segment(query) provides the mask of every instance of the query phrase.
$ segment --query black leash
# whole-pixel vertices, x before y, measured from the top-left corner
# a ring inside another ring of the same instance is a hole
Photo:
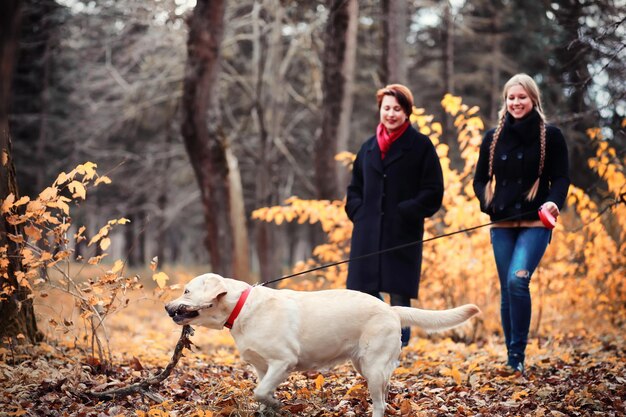
[[[335,262],[321,265],[317,267],[307,270],[283,276],[273,280],[266,281],[255,285],[259,286],[264,286],[290,278],[312,272],[334,266],[365,258],[400,249],[446,237],[452,236],[461,233],[468,232],[494,224],[517,219],[527,214],[533,213],[535,211],[530,211],[503,219],[467,228],[421,240],[411,242],[371,253],[365,254],[354,258],[350,258]]]

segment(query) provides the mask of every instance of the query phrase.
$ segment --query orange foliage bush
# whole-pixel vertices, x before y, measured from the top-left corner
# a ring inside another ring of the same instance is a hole
[[[579,188],[571,187],[567,207],[563,211],[547,251],[531,283],[534,311],[532,328],[535,334],[548,336],[556,332],[604,332],[617,330],[626,324],[626,285],[625,281],[626,217],[624,163],[606,141],[599,141],[597,157],[589,161],[589,165],[606,181],[610,195],[610,211],[601,209]],[[447,145],[439,142],[443,127],[422,109],[414,109],[411,121],[418,130],[430,137],[438,152],[444,174],[445,190],[442,210],[426,221],[424,239],[433,239],[424,244],[422,280],[418,305],[424,308],[440,309],[470,302],[478,304],[483,312],[481,323],[482,336],[499,332],[499,285],[487,226],[439,239],[432,238],[489,223],[489,217],[480,211],[471,186],[484,127],[483,121],[477,115],[479,109],[462,104],[462,98],[447,94],[441,102],[446,112],[453,116],[459,145],[464,164],[462,170],[451,169]],[[312,258],[295,266],[293,272],[299,272],[328,263],[339,262],[349,258],[349,242],[353,226],[344,213],[344,201],[327,201],[307,200],[291,197],[284,205],[258,209],[252,213],[254,219],[280,224],[285,221],[319,223],[328,238],[326,243],[315,248]],[[280,286],[304,290],[345,287],[347,262],[329,268],[281,282]],[[354,155],[343,151],[336,159],[348,165],[352,162]]]
[[[23,197],[17,200],[11,193],[1,202],[0,211],[10,225],[16,226],[16,233],[6,235],[18,247],[16,255],[20,260],[21,269],[14,272],[18,285],[33,291],[33,296],[46,297],[50,291],[59,291],[69,295],[73,301],[73,309],[62,317],[49,317],[46,325],[64,333],[83,324],[93,351],[97,352],[101,361],[111,358],[108,349],[108,337],[104,323],[108,315],[127,306],[129,302],[128,291],[143,287],[137,276],[128,277],[124,275],[125,263],[120,259],[105,265],[101,263],[111,243],[109,235],[113,227],[130,222],[125,218],[110,220],[89,239],[87,246],[97,247],[96,254],[86,259],[74,259],[75,245],[88,239],[85,226],[72,229],[71,206],[85,200],[88,188],[112,182],[108,177],[98,175],[95,163],[85,162],[68,173],[62,172],[51,186],[42,191],[36,198]],[[0,275],[7,279],[9,272],[9,245],[0,246]],[[0,290],[0,302],[10,296],[15,290],[8,279]],[[163,272],[153,274],[153,278],[162,289],[168,278]],[[151,270],[156,271],[156,259],[151,266]],[[73,323],[78,317],[83,323]],[[90,269],[88,274],[83,269]]]

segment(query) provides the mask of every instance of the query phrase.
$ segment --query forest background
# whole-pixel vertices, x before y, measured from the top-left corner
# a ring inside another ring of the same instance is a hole
[[[444,168],[446,189],[443,209],[427,222],[427,238],[486,223],[471,190],[471,178],[483,132],[495,123],[503,83],[514,73],[527,72],[539,83],[549,122],[563,129],[569,148],[573,186],[550,247],[532,283],[535,307],[532,330],[537,352],[554,345],[553,337],[584,338],[624,353],[623,332],[626,317],[625,258],[626,209],[624,172],[626,140],[625,6],[624,1],[540,0],[408,1],[291,1],[75,0],[9,0],[2,4],[2,88],[0,116],[2,139],[2,293],[0,331],[5,347],[24,341],[56,340],[81,349],[99,366],[110,370],[118,354],[154,358],[118,344],[132,333],[145,341],[147,326],[161,327],[170,336],[173,326],[162,312],[162,301],[174,296],[183,283],[199,272],[212,271],[254,283],[349,257],[350,224],[342,210],[352,155],[378,124],[375,91],[386,83],[401,82],[411,87],[417,104],[411,121],[435,143]],[[425,244],[422,298],[415,304],[427,308],[444,308],[466,302],[478,303],[484,314],[468,328],[454,332],[449,340],[486,343],[499,333],[497,281],[486,228]],[[279,284],[303,290],[345,286],[345,264]],[[146,326],[129,326],[129,312],[145,314]],[[0,351],[7,363],[20,362],[10,349]],[[232,346],[222,335],[207,344]],[[458,383],[457,368],[441,371]]]

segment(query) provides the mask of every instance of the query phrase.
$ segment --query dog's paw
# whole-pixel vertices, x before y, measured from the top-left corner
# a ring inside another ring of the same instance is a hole
[[[257,398],[257,400],[261,406],[259,408],[261,412],[267,409],[270,410],[276,410],[282,407],[282,403],[276,399],[272,397],[264,397],[262,398]]]
[[[267,400],[262,400],[264,401],[259,400],[259,407],[255,415],[261,417],[274,417],[279,415],[279,410],[282,405],[280,402],[273,398]]]

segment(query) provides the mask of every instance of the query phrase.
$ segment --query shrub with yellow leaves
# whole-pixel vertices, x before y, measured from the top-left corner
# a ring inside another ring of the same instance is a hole
[[[35,198],[23,197],[17,200],[12,193],[1,204],[0,211],[10,225],[24,232],[6,235],[18,248],[16,255],[20,258],[21,270],[13,271],[18,285],[28,288],[40,297],[46,297],[49,291],[57,290],[70,295],[91,341],[93,351],[97,350],[101,363],[110,358],[104,321],[107,315],[126,306],[128,300],[124,296],[127,290],[141,286],[137,277],[124,277],[123,272],[125,264],[122,260],[117,260],[110,266],[100,264],[111,244],[109,235],[114,226],[125,224],[130,221],[124,218],[111,220],[89,239],[87,246],[96,248],[94,256],[85,260],[77,259],[84,264],[99,267],[93,275],[86,279],[79,278],[80,268],[73,268],[74,245],[87,240],[85,226],[78,227],[72,236],[71,205],[87,199],[87,189],[112,182],[108,177],[98,175],[96,163],[88,162],[78,166],[68,173],[61,172],[51,186],[45,189]],[[75,325],[72,313],[58,321],[51,317],[47,323],[58,331],[67,332]],[[8,246],[0,247],[0,274],[7,279],[9,273]],[[7,282],[0,290],[0,300],[9,297],[16,289]],[[103,345],[102,336],[107,343]]]

